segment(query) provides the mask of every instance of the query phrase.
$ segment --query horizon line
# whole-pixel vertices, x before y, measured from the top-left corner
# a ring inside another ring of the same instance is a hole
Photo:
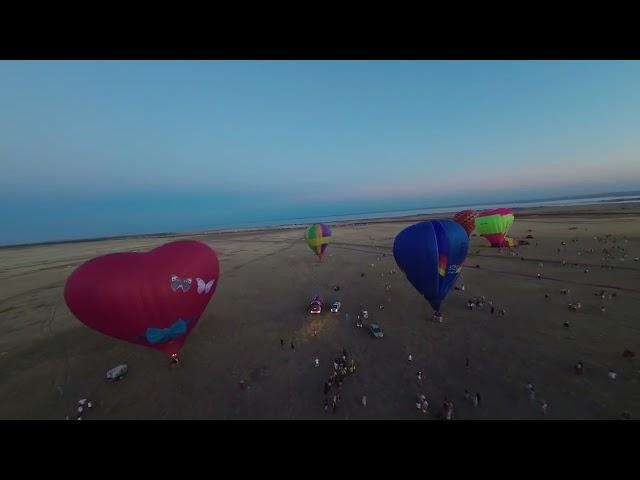
[[[303,220],[323,217],[327,218],[334,217],[347,217],[357,215],[372,215],[397,212],[415,212],[424,210],[469,207],[477,205],[517,204],[567,200],[576,199],[574,200],[613,196],[640,195],[640,190],[618,192],[607,192],[575,196],[569,196],[523,200],[491,202],[480,204],[473,204],[469,203],[448,205],[437,207],[426,207],[410,209],[367,211],[345,214],[299,217],[292,217],[279,220],[269,220],[267,225],[254,225],[261,222],[249,222],[242,226],[229,226],[221,225],[195,231],[189,230],[141,233],[95,237],[88,237],[10,244],[0,244],[0,249],[5,249],[25,247],[98,241],[154,237],[169,237],[187,235],[205,235],[212,232],[221,233],[229,231],[291,227],[307,223],[276,223],[286,221]],[[367,220],[375,220],[370,218],[351,218],[352,221]],[[410,217],[414,216],[410,214],[389,217],[394,218]],[[340,222],[340,220],[324,220],[328,223]],[[614,204],[616,199],[607,201]],[[432,213],[452,213],[449,211]]]

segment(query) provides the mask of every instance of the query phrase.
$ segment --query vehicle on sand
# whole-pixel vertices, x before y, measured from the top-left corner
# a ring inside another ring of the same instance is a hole
[[[317,294],[310,303],[309,306],[309,313],[312,314],[320,314],[322,310],[322,303],[320,298]]]
[[[371,334],[376,338],[380,338],[379,339],[384,337],[384,334],[380,326],[376,324],[371,324],[369,329]]]

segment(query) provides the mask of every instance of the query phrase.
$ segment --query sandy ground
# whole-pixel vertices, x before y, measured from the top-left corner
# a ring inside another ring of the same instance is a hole
[[[403,227],[428,216],[332,226],[334,240],[323,263],[318,263],[302,239],[303,228],[247,232],[210,233],[191,236],[209,244],[219,253],[223,271],[218,290],[183,350],[181,367],[171,371],[164,356],[156,351],[112,339],[84,327],[68,310],[61,295],[65,280],[75,267],[95,255],[128,250],[145,250],[164,243],[168,238],[137,238],[0,249],[0,419],[74,419],[79,398],[89,397],[95,406],[83,419],[436,419],[445,396],[453,401],[455,419],[618,419],[625,410],[634,418],[640,418],[640,359],[622,357],[625,348],[640,354],[640,263],[632,260],[640,254],[640,204],[580,207],[519,210],[511,235],[519,239],[532,234],[531,245],[518,248],[516,256],[487,247],[484,239],[472,236],[469,256],[458,283],[466,285],[466,292],[452,291],[444,304],[445,322],[441,325],[430,321],[430,308],[400,273],[388,273],[397,267],[390,252],[394,237]],[[323,413],[323,386],[342,347],[357,361],[358,371],[346,379],[341,389],[342,404],[335,415]],[[311,319],[306,313],[307,301],[318,292],[327,303],[341,299],[344,310],[338,315],[327,312]],[[386,337],[378,341],[354,325],[360,302],[368,306],[370,321],[382,325]],[[505,317],[490,314],[487,306],[478,312],[465,309],[468,298],[483,295],[508,312]],[[110,383],[104,377],[106,370],[120,363],[129,363],[130,373],[122,382]],[[529,401],[524,385],[534,383],[538,397],[548,402],[547,416],[543,416],[537,404]],[[424,393],[430,401],[430,414],[424,415],[415,408],[417,394]],[[464,389],[482,396],[482,405],[476,408],[464,398]],[[622,247],[607,262],[612,268],[603,268],[603,248]],[[572,366],[581,359],[585,366],[584,376],[575,376]],[[618,294],[612,300],[593,295],[603,289]],[[579,300],[584,307],[575,313],[566,305]],[[618,372],[615,381],[608,379],[609,368]],[[425,373],[420,385],[416,380],[417,369]],[[367,407],[360,405],[361,395],[367,395]],[[242,378],[249,388],[238,388]],[[317,355],[321,367],[313,366]]]

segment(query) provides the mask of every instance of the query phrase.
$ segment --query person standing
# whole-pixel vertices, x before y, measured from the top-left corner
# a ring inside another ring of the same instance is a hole
[[[475,407],[479,407],[481,404],[481,397],[479,393],[476,393],[474,401],[474,405]]]
[[[445,418],[446,420],[450,420],[452,419],[453,409],[453,403],[450,401],[448,401],[447,403],[446,401]]]
[[[533,384],[529,383],[528,383],[526,387],[529,393],[530,401],[534,401],[535,397],[535,390]]]
[[[368,396],[364,395],[362,397],[362,403],[363,407],[366,407],[367,403],[367,397]]]

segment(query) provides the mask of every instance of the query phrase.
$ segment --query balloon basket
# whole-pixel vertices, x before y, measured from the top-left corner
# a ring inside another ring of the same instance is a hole
[[[433,321],[437,322],[438,323],[443,323],[443,315],[439,312],[434,312],[433,315]]]

